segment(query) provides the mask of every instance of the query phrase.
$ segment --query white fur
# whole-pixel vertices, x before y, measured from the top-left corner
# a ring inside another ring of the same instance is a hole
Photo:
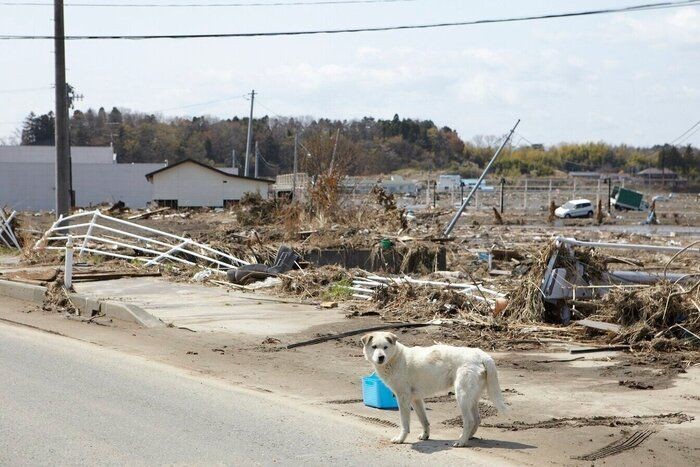
[[[495,363],[489,355],[477,348],[457,347],[445,345],[436,345],[428,347],[408,347],[398,343],[395,335],[383,331],[362,336],[364,357],[373,364],[378,375],[397,397],[401,420],[401,432],[391,440],[395,443],[403,443],[410,430],[410,410],[412,405],[423,428],[419,440],[429,439],[430,431],[424,404],[424,398],[449,391],[454,391],[463,419],[463,435],[453,446],[463,447],[476,431],[480,423],[478,402],[483,390],[487,388],[489,396],[499,411],[504,413],[507,409],[501,395]]]

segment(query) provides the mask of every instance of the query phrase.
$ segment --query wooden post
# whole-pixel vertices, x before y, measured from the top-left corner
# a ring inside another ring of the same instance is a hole
[[[504,191],[505,179],[502,177],[500,181],[500,204],[499,209],[500,207],[500,213],[503,214],[504,212]]]

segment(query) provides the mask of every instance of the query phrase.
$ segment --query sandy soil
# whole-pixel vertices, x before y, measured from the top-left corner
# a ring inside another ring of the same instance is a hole
[[[470,333],[443,328],[430,327],[398,333],[403,344],[426,345],[439,341],[482,346],[496,357],[510,415],[497,415],[486,399],[482,405],[483,423],[469,449],[483,451],[516,464],[584,465],[592,462],[576,459],[643,429],[654,433],[636,448],[595,462],[619,465],[700,465],[700,371],[697,356],[687,361],[681,353],[654,354],[602,353],[571,355],[568,350],[575,345],[558,334],[545,339],[525,333],[521,339],[509,340],[505,335]],[[330,333],[381,323],[378,316],[360,316],[277,339],[218,333],[197,333],[182,329],[144,329],[125,323],[98,318],[89,323],[27,305],[8,307],[4,296],[0,302],[0,317],[172,365],[255,390],[280,394],[294,403],[312,404],[382,429],[385,433],[376,440],[377,449],[394,449],[386,441],[398,422],[398,413],[366,408],[361,402],[360,378],[371,371],[358,346],[359,336],[286,351],[285,345]],[[521,193],[507,193],[504,225],[497,225],[492,207],[497,205],[497,193],[484,194],[476,207],[469,208],[453,233],[455,240],[446,244],[448,269],[470,274],[492,288],[506,292],[519,286],[523,267],[531,264],[553,236],[563,235],[585,240],[602,240],[663,245],[686,245],[700,237],[700,203],[695,195],[683,194],[656,206],[661,226],[640,226],[646,212],[615,212],[598,227],[593,219],[548,220],[548,192],[530,192],[526,201]],[[364,246],[374,245],[382,238],[408,235],[420,240],[441,233],[454,211],[454,200],[443,196],[437,209],[416,209],[417,220],[399,234],[376,221],[367,233],[354,226],[324,225],[309,237],[286,235],[278,225],[248,227],[240,226],[231,212],[187,211],[159,214],[138,223],[233,249],[247,259],[268,259],[280,244],[315,246],[331,241],[347,246],[357,242]],[[452,449],[452,441],[459,436],[458,410],[453,398],[443,394],[428,403],[434,440],[418,443],[415,418],[408,445],[399,447],[427,453]],[[513,274],[492,277],[477,256],[495,245],[523,252],[524,261],[497,261],[493,267]],[[658,270],[672,258],[670,254],[622,252],[618,255],[642,260],[647,270]],[[50,225],[53,216],[22,214],[22,231],[40,233]],[[686,272],[697,269],[696,258],[686,255],[674,261],[672,269]],[[597,194],[579,187],[576,195],[595,200]],[[574,193],[558,192],[553,199],[561,204]],[[341,304],[349,313],[366,311]],[[179,280],[189,280],[191,271],[184,271]],[[30,256],[30,264],[47,259]],[[110,265],[95,261],[101,269]]]
[[[487,399],[482,402],[483,424],[469,448],[496,456],[507,462],[530,465],[584,465],[592,462],[572,459],[590,453],[639,430],[654,430],[653,434],[637,448],[595,462],[619,465],[698,465],[700,461],[700,420],[699,367],[670,369],[665,362],[639,362],[626,354],[609,352],[584,355],[582,359],[568,353],[569,344],[552,342],[544,351],[495,352],[505,399],[511,410],[508,416],[496,415]],[[386,441],[398,422],[397,412],[372,409],[361,404],[360,378],[371,371],[363,357],[356,337],[290,350],[284,349],[284,345],[323,334],[377,324],[377,318],[356,318],[294,335],[280,336],[280,341],[249,336],[214,333],[195,333],[180,329],[143,329],[130,324],[101,318],[88,323],[56,313],[43,312],[30,305],[9,306],[9,298],[0,307],[0,318],[32,326],[165,363],[262,392],[272,392],[289,398],[290,402],[317,405],[382,429],[385,435],[376,439],[377,449],[394,449]],[[458,408],[451,396],[432,398],[428,404],[434,439],[423,442],[417,441],[417,420],[412,420],[414,428],[404,448],[427,453],[452,449],[450,442],[459,436]],[[407,344],[430,344],[443,334],[433,327],[399,332],[400,340]]]

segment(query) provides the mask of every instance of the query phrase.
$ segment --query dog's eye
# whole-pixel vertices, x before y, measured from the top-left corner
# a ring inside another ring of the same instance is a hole
[[[384,346],[383,349],[385,350],[389,347],[386,346]]]
[[[377,349],[377,347],[378,346],[374,345],[373,344],[372,349]]]

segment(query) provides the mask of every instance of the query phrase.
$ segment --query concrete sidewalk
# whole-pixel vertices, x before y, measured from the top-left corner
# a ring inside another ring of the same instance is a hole
[[[314,326],[337,322],[344,320],[344,312],[338,309],[320,309],[316,306],[259,294],[240,292],[194,284],[168,282],[160,278],[129,278],[95,282],[77,283],[73,285],[79,294],[96,299],[123,302],[135,305],[166,323],[179,327],[184,327],[197,331],[214,331],[267,336],[301,332]]]

